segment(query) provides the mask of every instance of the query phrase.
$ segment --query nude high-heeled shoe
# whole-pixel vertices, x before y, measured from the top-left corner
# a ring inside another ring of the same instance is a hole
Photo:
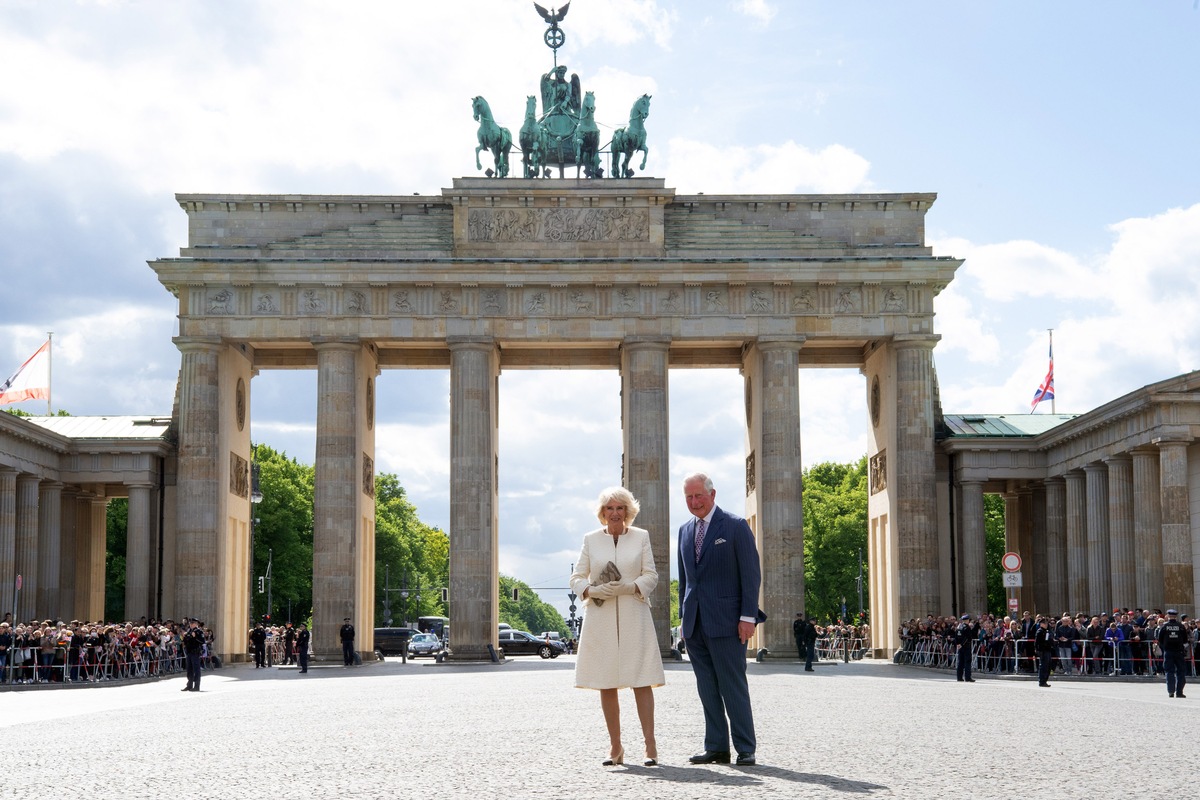
[[[623,747],[620,747],[616,755],[607,759],[602,762],[602,766],[607,766],[624,765],[624,751]]]

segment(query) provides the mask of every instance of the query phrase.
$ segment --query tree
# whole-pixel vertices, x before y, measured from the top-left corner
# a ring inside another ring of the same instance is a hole
[[[125,621],[126,551],[128,520],[128,500],[124,498],[114,498],[106,504],[106,538],[104,619],[110,621]]]
[[[252,507],[253,523],[253,580],[255,591],[251,598],[253,614],[256,620],[269,613],[272,621],[306,621],[311,615],[312,603],[313,533],[313,499],[314,469],[265,445],[252,445],[252,458],[259,470],[259,486],[263,499]],[[267,594],[257,594],[257,576],[266,576],[269,555],[272,562],[271,608],[267,608]]]
[[[805,607],[807,614],[818,619],[830,620],[840,617],[843,598],[851,615],[857,610],[857,581],[862,563],[863,581],[867,580],[865,565],[859,559],[866,554],[868,517],[867,508],[867,460],[865,456],[853,464],[821,463],[813,466],[803,472]]]
[[[1003,584],[1001,560],[1005,551],[1005,499],[999,494],[984,494],[985,556],[987,596],[987,610],[992,613],[1007,614],[1006,593]],[[964,609],[966,613],[978,614],[979,609]]]
[[[390,610],[392,617],[413,623],[418,617],[428,615],[447,616],[440,589],[448,585],[449,542],[445,532],[420,522],[416,508],[408,499],[396,476],[392,474],[376,475],[375,487],[376,527],[376,581],[375,594],[377,619],[386,619]]]

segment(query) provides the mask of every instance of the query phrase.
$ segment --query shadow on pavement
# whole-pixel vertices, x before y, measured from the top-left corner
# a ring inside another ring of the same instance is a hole
[[[660,764],[656,767],[632,766],[629,771],[644,775],[648,780],[665,781],[675,783],[698,783],[739,788],[748,788],[762,783],[767,778],[801,784],[807,784],[845,793],[866,794],[890,789],[886,786],[843,778],[838,776],[814,773],[807,773],[769,766],[739,767],[715,767],[699,766],[679,767]]]

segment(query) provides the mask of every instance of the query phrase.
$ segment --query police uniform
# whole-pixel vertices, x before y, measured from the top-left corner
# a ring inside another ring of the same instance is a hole
[[[978,633],[978,629],[971,623],[969,614],[964,614],[961,618],[960,624],[955,629],[954,641],[957,646],[957,665],[956,676],[958,681],[975,682],[971,676],[972,668],[971,662],[972,658],[971,652],[972,644]]]
[[[250,637],[254,651],[255,663],[255,668],[265,668],[266,637],[266,633],[262,625],[258,625],[252,631]]]
[[[1177,619],[1175,610],[1167,610],[1168,621],[1158,629],[1158,643],[1163,655],[1163,664],[1166,675],[1167,688],[1170,697],[1185,698],[1183,690],[1186,683],[1185,670],[1185,650],[1188,639],[1188,631]]]
[[[354,662],[354,644],[355,630],[349,619],[351,618],[346,618],[345,623],[340,630],[344,666],[351,666]]]
[[[185,652],[187,668],[187,686],[181,691],[200,691],[201,666],[201,656],[205,642],[204,632],[194,619],[195,627],[189,627],[182,637],[182,641]]]
[[[1038,686],[1049,687],[1048,680],[1055,647],[1053,634],[1049,628],[1048,620],[1043,619],[1039,624],[1034,636],[1034,646],[1038,661]]]
[[[310,639],[310,633],[306,626],[302,625],[296,638],[297,653],[299,661],[299,672],[303,674],[308,671],[308,654]]]

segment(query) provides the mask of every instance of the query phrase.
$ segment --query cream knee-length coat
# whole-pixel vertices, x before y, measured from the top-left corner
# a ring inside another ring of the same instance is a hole
[[[665,683],[664,671],[649,605],[646,599],[658,583],[648,532],[641,528],[631,527],[616,540],[603,528],[586,534],[570,583],[573,591],[580,596],[589,585],[600,582],[599,576],[610,560],[616,565],[624,582],[632,581],[638,586],[638,593],[606,598],[600,607],[588,599],[577,659],[575,677],[577,687],[595,689],[660,686]]]

